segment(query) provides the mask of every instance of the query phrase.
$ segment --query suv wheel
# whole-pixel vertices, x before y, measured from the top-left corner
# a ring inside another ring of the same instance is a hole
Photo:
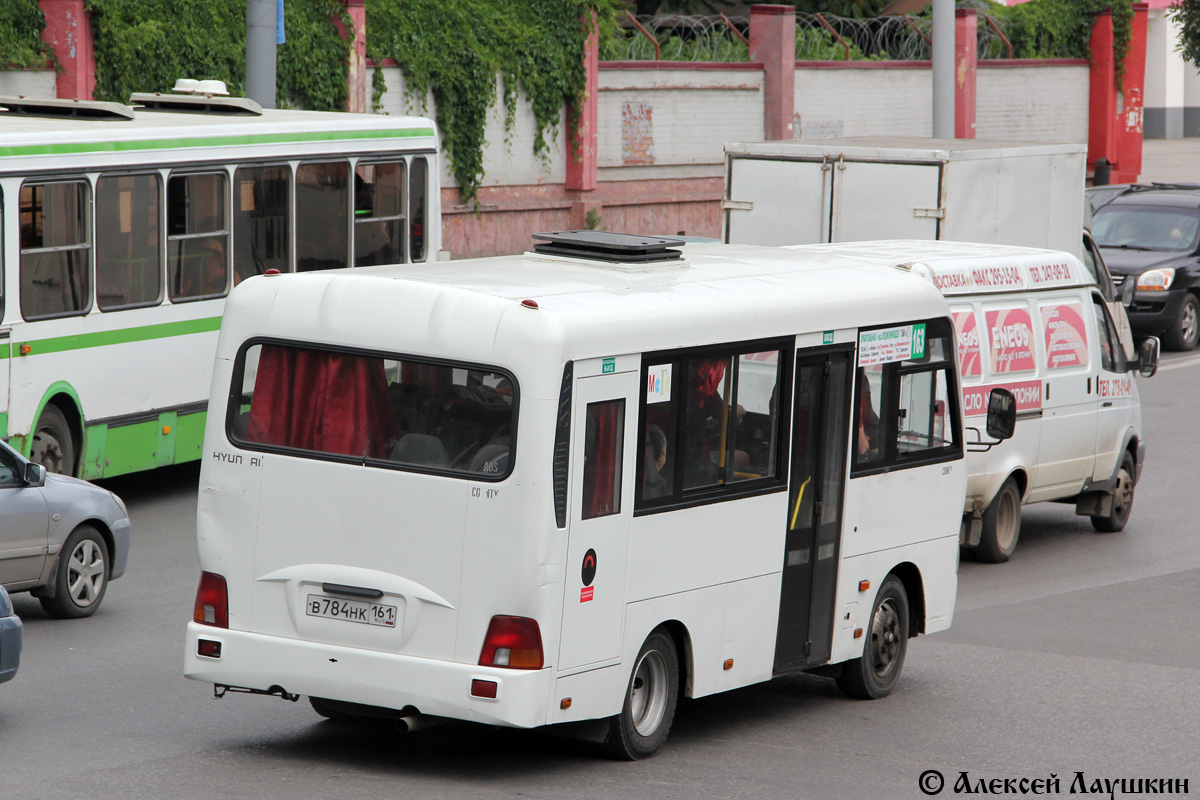
[[[1189,293],[1185,298],[1174,325],[1166,332],[1165,343],[1169,349],[1181,351],[1189,351],[1195,349],[1200,341],[1200,303],[1195,295]]]

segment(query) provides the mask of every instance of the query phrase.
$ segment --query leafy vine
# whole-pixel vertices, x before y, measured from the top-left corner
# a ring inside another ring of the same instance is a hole
[[[46,22],[37,0],[6,0],[0,6],[0,69],[7,68],[23,69],[56,63],[50,47],[39,38]]]
[[[242,94],[245,84],[246,0],[207,0],[201,3],[181,3],[176,0],[87,0],[92,19],[97,74],[96,99],[126,102],[133,91],[169,91],[179,77],[224,80],[232,94]],[[347,56],[352,43],[342,39],[332,19],[339,18],[349,31],[350,26],[343,4],[335,0],[289,0],[285,5],[285,43],[277,47],[277,94],[280,105],[294,105],[315,110],[344,110],[347,97]]]
[[[583,20],[586,13],[594,10],[605,20],[615,13],[615,0],[524,0],[498,3],[493,0],[367,0],[368,35],[367,55],[378,62],[386,58],[395,60],[403,71],[408,96],[422,107],[431,94],[444,150],[464,200],[474,200],[484,173],[483,149],[488,111],[498,99],[504,104],[506,125],[511,130],[519,91],[523,89],[533,111],[535,123],[534,155],[542,155],[558,131],[564,105],[579,100],[585,88],[584,47],[587,34]],[[376,103],[383,93],[382,75],[377,69],[373,85]]]

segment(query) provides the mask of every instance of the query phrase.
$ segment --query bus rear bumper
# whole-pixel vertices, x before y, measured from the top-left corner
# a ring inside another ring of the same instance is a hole
[[[217,628],[192,622],[188,624],[183,672],[189,679],[260,692],[287,693],[396,709],[414,710],[423,715],[446,717],[488,724],[528,728],[546,725],[553,669],[529,670],[498,669]],[[495,682],[495,699],[472,696],[473,680]],[[220,642],[219,658],[198,655],[201,640]]]

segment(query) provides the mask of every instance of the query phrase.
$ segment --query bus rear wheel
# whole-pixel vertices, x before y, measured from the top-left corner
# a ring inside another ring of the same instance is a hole
[[[73,475],[75,462],[75,445],[69,425],[66,418],[56,405],[47,404],[40,416],[32,438],[30,460],[43,466],[48,472],[60,474]]]
[[[982,533],[980,541],[975,550],[976,560],[989,563],[1002,563],[1008,561],[1015,549],[1019,538],[1021,519],[1021,496],[1015,478],[1009,477],[982,516]]]
[[[664,744],[674,717],[679,688],[679,665],[677,651],[673,639],[664,629],[660,628],[652,632],[640,650],[629,682],[621,713],[612,719],[603,748],[611,757],[622,760],[636,760],[654,755]]]
[[[872,611],[869,634],[861,657],[844,663],[837,679],[838,687],[850,697],[861,699],[878,699],[889,695],[898,681],[906,655],[909,627],[909,606],[904,585],[895,575],[889,575],[879,590]]]

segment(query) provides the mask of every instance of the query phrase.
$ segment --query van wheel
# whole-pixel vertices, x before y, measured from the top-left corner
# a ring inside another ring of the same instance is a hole
[[[894,575],[889,575],[877,593],[871,616],[869,636],[860,657],[844,663],[837,679],[838,686],[848,696],[860,699],[879,699],[891,693],[899,678],[906,654],[909,626],[909,607],[903,583]]]
[[[1130,453],[1126,451],[1123,456],[1121,465],[1118,471],[1117,482],[1112,494],[1112,504],[1110,514],[1106,516],[1092,516],[1091,521],[1095,530],[1099,532],[1117,532],[1123,530],[1130,516],[1134,497],[1136,467],[1133,458]]]
[[[40,416],[32,438],[30,460],[45,467],[47,472],[70,475],[74,475],[75,455],[74,441],[67,420],[57,406],[48,403]]]
[[[1168,349],[1179,351],[1189,351],[1195,349],[1200,341],[1200,304],[1195,295],[1189,293],[1185,298],[1176,321],[1164,335],[1165,344]]]
[[[1016,481],[1013,477],[1009,477],[982,516],[982,532],[980,541],[975,551],[977,560],[989,563],[1002,563],[1008,561],[1015,549],[1019,538],[1020,524],[1021,499]]]
[[[673,639],[663,628],[653,631],[640,650],[633,669],[621,713],[612,719],[603,748],[611,757],[622,760],[636,760],[654,755],[663,745],[668,735],[677,703],[679,687],[679,666],[677,652]]]
[[[67,539],[59,554],[55,567],[56,575],[55,593],[53,597],[40,597],[40,602],[46,612],[54,617],[62,619],[87,617],[94,613],[103,599],[106,592],[109,570],[109,556],[107,546],[102,536],[94,527],[84,524],[75,529]]]

